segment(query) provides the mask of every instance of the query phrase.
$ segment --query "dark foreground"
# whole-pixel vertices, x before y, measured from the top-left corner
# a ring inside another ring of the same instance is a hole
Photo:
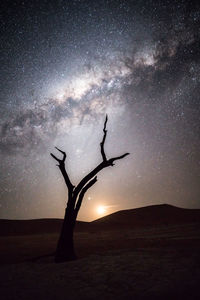
[[[7,237],[0,237],[1,264],[0,273],[0,293],[1,299],[64,299],[78,299],[170,299],[200,299],[199,285],[200,279],[200,226],[196,224],[144,228],[136,230],[77,232],[75,237],[77,253],[79,257],[77,261],[55,264],[52,256],[39,257],[54,252],[57,238],[57,234]]]

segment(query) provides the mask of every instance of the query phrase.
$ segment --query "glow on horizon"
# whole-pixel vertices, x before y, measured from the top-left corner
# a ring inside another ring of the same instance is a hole
[[[100,205],[96,208],[96,212],[99,214],[97,215],[104,215],[107,211],[105,206],[101,205]]]

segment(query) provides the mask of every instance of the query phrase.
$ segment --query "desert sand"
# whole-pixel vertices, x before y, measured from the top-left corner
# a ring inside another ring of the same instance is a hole
[[[10,235],[3,234],[0,238],[1,263],[0,274],[0,287],[1,299],[139,299],[200,299],[199,285],[200,273],[200,227],[199,210],[183,210],[167,206],[155,206],[136,210],[130,210],[116,213],[91,223],[81,226],[81,222],[77,227],[75,235],[75,243],[78,260],[59,264],[55,264],[52,255],[55,250],[59,226],[55,228],[52,224],[51,232],[41,233],[15,235]],[[35,232],[34,221],[32,221],[31,232]],[[158,220],[157,215],[164,216]]]

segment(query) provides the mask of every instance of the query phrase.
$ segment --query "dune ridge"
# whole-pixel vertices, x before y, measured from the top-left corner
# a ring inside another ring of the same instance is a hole
[[[200,223],[200,209],[191,209],[181,208],[166,204],[159,205],[152,205],[134,209],[122,210],[115,212],[111,214],[90,222],[77,221],[76,227],[76,231],[95,230],[116,230],[122,227],[125,228],[135,228],[149,226],[157,226],[178,224],[195,223]],[[60,231],[62,224],[62,219],[57,219],[45,218],[43,219],[21,220],[16,220],[0,219],[0,236],[25,235],[37,234],[52,233],[57,233]]]

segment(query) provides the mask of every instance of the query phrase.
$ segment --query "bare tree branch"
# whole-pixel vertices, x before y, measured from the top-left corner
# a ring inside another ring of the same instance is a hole
[[[66,153],[58,148],[56,147],[55,147],[57,150],[63,154],[63,158],[62,161],[65,162],[66,157]]]
[[[72,190],[73,192],[74,186],[71,182],[65,168],[65,165],[63,164],[64,165],[60,165],[59,167],[64,178],[65,182],[67,186],[70,191]]]
[[[50,153],[50,154],[54,159],[60,163],[63,162],[61,160],[57,158],[54,154]]]
[[[104,146],[107,134],[107,132],[106,127],[108,118],[106,114],[106,119],[105,119],[103,131],[104,133],[102,141],[100,144],[102,157],[103,159],[103,161],[107,161],[107,159],[105,153]]]
[[[76,206],[76,208],[75,209],[78,214],[78,212],[81,206],[83,198],[85,194],[90,187],[95,184],[97,180],[97,176],[96,176],[90,181],[89,181],[87,185],[86,184],[80,193],[79,196]]]
[[[112,158],[108,160],[107,160],[104,149],[105,140],[107,135],[107,132],[106,127],[108,119],[107,114],[105,119],[104,126],[103,130],[104,134],[102,141],[100,144],[101,148],[101,152],[103,160],[101,163],[88,174],[82,179],[74,190],[74,195],[76,198],[81,191],[81,190],[87,183],[90,180],[99,172],[103,169],[109,166],[113,166],[114,165],[114,161],[117,160],[121,159],[130,154],[131,153],[126,153],[120,156]]]
[[[62,160],[57,158],[54,154],[50,153],[50,154],[53,158],[59,162],[59,164],[61,164],[65,162],[66,157],[66,153],[58,148],[56,147],[55,147],[57,150],[63,154],[63,159]]]
[[[103,162],[101,163],[87,175],[82,179],[76,187],[74,191],[74,196],[76,197],[84,186],[86,185],[88,181],[92,179],[96,174],[104,168],[105,168],[105,166],[106,162]]]
[[[78,195],[78,194],[81,190],[87,183],[90,180],[95,176],[96,176],[98,172],[99,172],[103,169],[107,167],[115,165],[112,163],[116,160],[121,159],[130,154],[128,153],[126,153],[118,157],[112,158],[106,161],[101,162],[101,163],[88,174],[83,178],[77,186],[74,191],[74,195]]]
[[[116,160],[122,159],[123,158],[130,154],[131,153],[126,153],[120,156],[109,159],[108,161],[112,167],[114,164],[112,163]]]
[[[55,262],[61,262],[75,259],[76,255],[74,249],[73,236],[74,228],[77,216],[83,200],[84,196],[88,189],[96,183],[97,179],[97,173],[106,167],[113,166],[115,161],[126,157],[130,153],[126,153],[122,155],[108,159],[107,159],[104,148],[107,135],[107,131],[106,127],[108,119],[107,114],[106,116],[103,129],[103,136],[102,140],[100,144],[100,150],[102,158],[102,162],[98,165],[88,174],[81,180],[77,186],[73,186],[66,171],[65,167],[66,153],[58,148],[54,147],[64,156],[60,159],[51,153],[51,156],[58,162],[58,166],[64,178],[66,184],[68,188],[68,197],[67,206],[65,210],[65,215],[55,255]]]
[[[59,167],[64,178],[64,179],[69,191],[73,191],[74,187],[74,186],[71,182],[65,168],[65,164],[66,154],[65,152],[56,147],[55,148],[63,154],[63,158],[62,160],[57,158],[54,154],[50,153],[50,154],[55,160],[59,162],[59,165],[56,165]]]

